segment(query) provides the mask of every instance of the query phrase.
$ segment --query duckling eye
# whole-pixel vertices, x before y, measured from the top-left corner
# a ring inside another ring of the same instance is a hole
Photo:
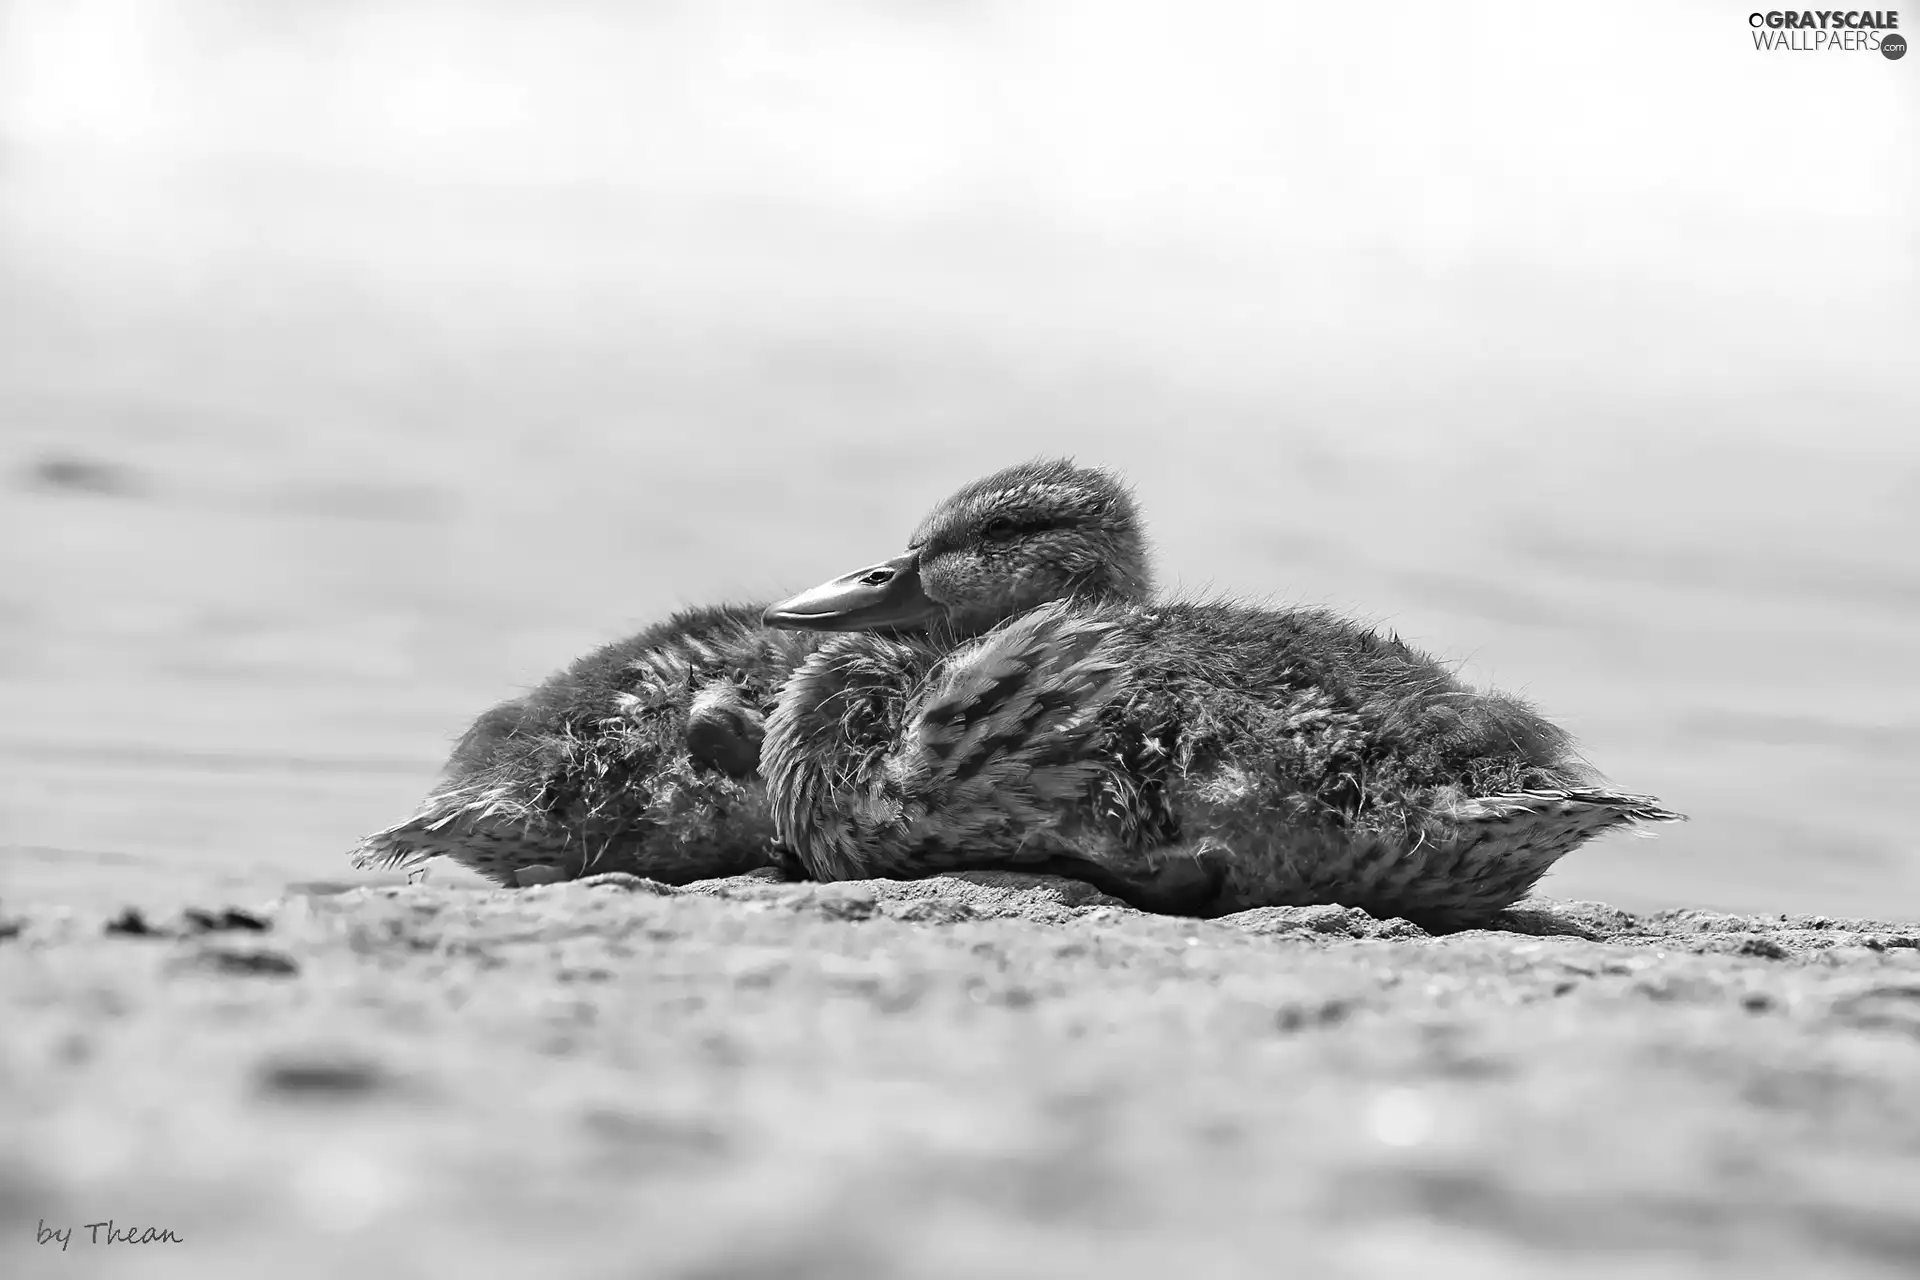
[[[1012,537],[1016,531],[1016,524],[1010,517],[998,516],[987,522],[982,531],[986,538],[996,541],[1004,541]]]

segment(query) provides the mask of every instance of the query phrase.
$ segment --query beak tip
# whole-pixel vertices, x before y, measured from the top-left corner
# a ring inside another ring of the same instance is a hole
[[[797,600],[789,599],[768,606],[761,615],[762,625],[772,629],[797,630],[813,630],[830,629],[834,615],[830,612],[824,614],[796,609]]]

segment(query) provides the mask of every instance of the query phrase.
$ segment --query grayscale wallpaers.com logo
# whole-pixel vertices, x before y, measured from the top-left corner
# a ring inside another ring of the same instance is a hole
[[[1749,13],[1748,21],[1756,50],[1787,51],[1877,51],[1890,60],[1897,60],[1906,53],[1907,40],[1898,33],[1899,11],[1771,11]]]

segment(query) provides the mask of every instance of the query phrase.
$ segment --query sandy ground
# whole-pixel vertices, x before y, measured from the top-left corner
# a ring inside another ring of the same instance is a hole
[[[905,884],[781,885],[749,876],[676,890],[623,876],[510,893],[420,886],[310,891],[241,913],[107,919],[94,912],[30,911],[8,922],[0,973],[5,1025],[0,1269],[13,1276],[371,1275],[760,1277],[1005,1276],[1912,1276],[1920,1245],[1920,926],[1679,911],[1637,916],[1591,904],[1523,903],[1498,930],[1439,937],[1337,908],[1263,909],[1205,924],[1139,914],[1068,882],[983,874]],[[87,1226],[111,1216],[115,1231],[172,1231],[176,1242],[108,1243]]]

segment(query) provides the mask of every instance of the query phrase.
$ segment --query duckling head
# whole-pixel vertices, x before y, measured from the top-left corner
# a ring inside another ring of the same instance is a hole
[[[915,532],[902,555],[834,579],[770,607],[763,618],[770,627],[834,631],[889,631],[957,640],[981,634],[1006,619],[1053,600],[1144,601],[1152,591],[1147,545],[1130,491],[1113,473],[1056,458],[1019,464],[966,485],[934,508]]]

